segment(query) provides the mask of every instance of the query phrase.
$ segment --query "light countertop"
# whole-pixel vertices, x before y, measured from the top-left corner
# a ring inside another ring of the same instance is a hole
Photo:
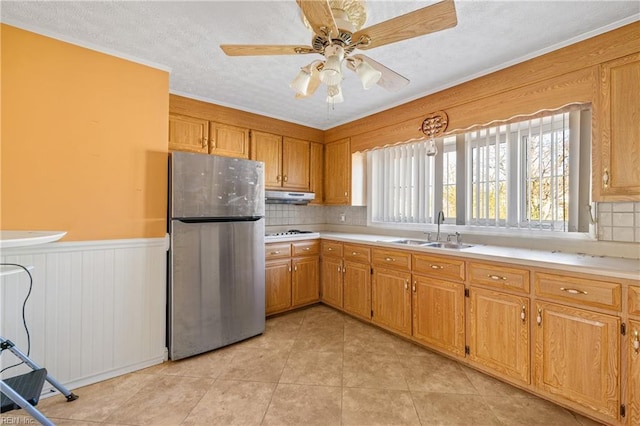
[[[578,272],[602,275],[640,281],[640,261],[635,259],[629,259],[573,253],[559,252],[477,244],[463,250],[426,247],[413,245],[409,246],[390,242],[404,238],[385,235],[340,233],[334,232],[320,232],[320,238],[352,243],[368,244],[388,248],[414,251],[440,255],[446,255],[464,258],[511,263],[521,266],[538,267],[558,269],[564,272]]]

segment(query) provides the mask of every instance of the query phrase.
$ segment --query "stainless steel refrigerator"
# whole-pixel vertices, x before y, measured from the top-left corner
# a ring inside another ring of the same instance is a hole
[[[264,225],[264,165],[260,162],[201,154],[173,152],[169,162],[169,224],[170,244],[168,268],[168,309],[167,336],[170,358],[176,360],[218,348],[263,333],[265,325],[265,309],[264,276],[265,272]]]

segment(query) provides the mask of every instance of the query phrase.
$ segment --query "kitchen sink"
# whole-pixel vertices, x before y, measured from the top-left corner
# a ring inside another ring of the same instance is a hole
[[[453,242],[430,242],[425,240],[407,239],[388,241],[389,243],[406,245],[427,247],[434,248],[442,248],[449,249],[460,250],[468,248],[473,247],[473,245]]]
[[[439,248],[454,249],[459,250],[468,248],[473,247],[473,245],[453,242],[431,242],[433,243],[429,243],[422,245],[426,247]]]
[[[401,239],[403,240],[399,240],[389,241],[389,243],[399,244],[408,245],[414,245],[421,246],[429,244],[429,241],[422,240],[406,239]]]

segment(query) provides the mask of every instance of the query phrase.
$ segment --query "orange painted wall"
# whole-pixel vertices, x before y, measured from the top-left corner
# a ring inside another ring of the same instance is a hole
[[[169,76],[166,72],[5,25],[1,25],[1,154],[0,228],[4,230],[30,229],[35,230],[68,230],[64,241],[113,239],[164,236],[166,228],[167,180],[167,153]]]

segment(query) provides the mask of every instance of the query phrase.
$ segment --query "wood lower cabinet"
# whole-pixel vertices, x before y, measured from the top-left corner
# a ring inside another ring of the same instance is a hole
[[[628,410],[627,418],[630,425],[640,425],[640,321],[633,320],[629,322],[629,335],[630,341],[628,347],[628,369],[627,373],[628,379]]]
[[[319,256],[319,241],[315,240],[299,241],[291,243],[272,243],[266,245],[265,253],[266,257],[265,268],[265,310],[267,315],[286,311],[290,309],[319,301],[319,281],[320,275]]]
[[[619,379],[619,341],[620,319],[613,316],[553,303],[537,302],[536,307],[535,345],[534,384],[542,390],[556,397],[569,400],[608,417],[613,421],[617,420],[620,404]]]
[[[397,270],[374,267],[372,287],[372,308],[373,312],[372,321],[382,326],[398,332],[405,335],[411,335],[411,290],[410,288],[411,276],[410,272],[402,272]]]
[[[337,257],[325,257],[323,256],[321,264],[322,264],[321,271],[322,293],[321,300],[327,304],[343,310],[343,263],[341,258]]]
[[[265,265],[265,310],[267,315],[283,311],[288,309],[292,306],[291,302],[292,298],[291,293],[291,263],[290,259],[275,260],[267,261]]]
[[[325,204],[338,205],[349,205],[351,201],[350,195],[351,185],[351,162],[350,139],[346,138],[341,140],[325,144],[324,167],[325,184],[324,189],[324,197]]]
[[[471,287],[469,291],[470,296],[468,314],[468,327],[467,334],[469,350],[469,359],[473,362],[488,368],[517,381],[530,384],[529,310],[530,301],[528,297],[517,296],[489,290]]]
[[[292,259],[292,306],[295,307],[319,301],[319,278],[320,274],[319,263],[319,258],[316,256],[297,258]]]
[[[412,303],[413,322],[412,333],[413,337],[419,341],[459,356],[465,356],[465,333],[464,316],[465,308],[464,284],[451,282],[417,275],[413,275],[413,281],[412,288],[413,292]]]
[[[371,320],[371,268],[369,264],[348,261],[344,261],[344,286],[343,307],[345,311],[367,320]]]

